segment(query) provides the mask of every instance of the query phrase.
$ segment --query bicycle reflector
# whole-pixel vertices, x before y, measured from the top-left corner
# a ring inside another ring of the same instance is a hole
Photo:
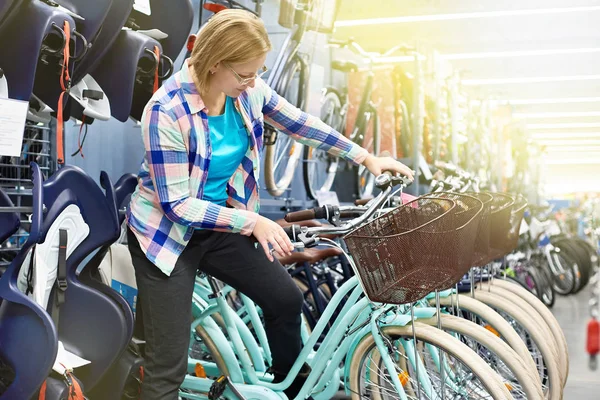
[[[192,52],[195,41],[197,37],[195,34],[193,34],[189,36],[187,42],[187,50],[188,52]]]
[[[217,13],[228,8],[228,7],[225,6],[220,4],[210,3],[206,3],[203,5],[204,9],[205,9],[212,12],[216,14]]]

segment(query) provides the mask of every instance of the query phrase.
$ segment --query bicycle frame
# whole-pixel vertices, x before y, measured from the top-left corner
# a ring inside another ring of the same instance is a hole
[[[256,393],[259,387],[277,391],[281,391],[289,386],[306,361],[311,365],[312,370],[298,396],[302,398],[310,393],[316,399],[330,399],[336,391],[341,373],[339,365],[344,359],[350,360],[355,348],[365,335],[373,335],[384,364],[389,371],[395,371],[394,362],[388,353],[388,349],[380,333],[380,326],[397,325],[403,326],[411,322],[411,315],[397,313],[398,306],[387,308],[369,301],[364,295],[358,279],[355,275],[340,287],[331,300],[310,336],[306,337],[305,344],[291,371],[283,382],[274,384],[267,381],[272,377],[265,373],[260,379],[256,373],[264,371],[261,350],[248,348],[258,345],[235,311],[228,304],[222,291],[217,293],[213,304],[209,305],[202,300],[202,304],[206,307],[192,327],[202,324],[220,349],[230,346],[235,350],[221,352],[227,365],[231,379],[235,383],[249,382],[251,385],[239,385],[235,387],[242,393]],[[212,380],[187,376],[182,388],[207,392]],[[334,312],[347,295],[348,297],[339,314],[318,350],[314,352],[313,348],[332,319]],[[414,349],[409,341],[403,341],[403,346],[413,367],[425,372],[422,360],[414,357]],[[430,318],[435,315],[437,309],[430,307],[415,308],[415,320],[422,318]],[[214,313],[220,313],[226,323],[226,330],[231,340],[231,344],[211,317]],[[418,378],[426,393],[432,393],[433,387],[427,373],[422,373]],[[215,374],[218,372],[215,365],[203,361],[190,359],[188,369],[192,370],[197,361],[204,365],[205,369]],[[391,379],[401,398],[407,398],[396,373],[390,373]],[[262,327],[258,314],[249,312],[253,327]],[[279,398],[271,396],[272,392],[261,392],[261,398]],[[203,398],[181,392],[182,396],[193,399]],[[434,351],[433,358],[439,368],[439,355]],[[208,295],[208,291],[205,287],[198,291]],[[246,298],[244,302],[247,308],[252,302]]]

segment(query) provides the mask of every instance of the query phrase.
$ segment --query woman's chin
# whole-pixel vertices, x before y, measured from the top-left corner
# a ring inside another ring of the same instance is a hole
[[[244,89],[239,89],[235,88],[237,89],[232,89],[227,95],[232,98],[236,98],[240,95],[246,90]]]

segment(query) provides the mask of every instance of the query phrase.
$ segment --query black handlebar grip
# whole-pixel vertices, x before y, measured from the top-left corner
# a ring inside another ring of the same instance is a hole
[[[286,222],[297,222],[306,220],[315,219],[316,217],[315,209],[306,209],[308,210],[304,210],[287,213],[284,218]]]

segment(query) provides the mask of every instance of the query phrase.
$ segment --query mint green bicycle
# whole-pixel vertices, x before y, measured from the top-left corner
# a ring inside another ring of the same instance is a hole
[[[284,399],[283,390],[288,387],[306,362],[311,366],[311,372],[297,398],[330,399],[342,386],[354,398],[397,398],[402,399],[473,398],[506,399],[513,398],[504,382],[480,356],[452,335],[420,321],[430,321],[438,312],[432,307],[415,308],[398,305],[403,303],[411,304],[433,291],[451,286],[462,269],[470,267],[469,241],[474,242],[474,235],[463,234],[470,229],[476,231],[479,211],[475,210],[469,220],[460,226],[462,234],[457,234],[457,216],[464,206],[449,199],[423,198],[365,224],[391,194],[393,184],[402,182],[387,175],[376,178],[381,191],[361,216],[336,227],[302,228],[291,227],[289,233],[299,247],[312,246],[320,234],[348,234],[346,240],[357,263],[351,262],[357,275],[345,283],[335,294],[312,332],[303,331],[304,348],[284,382],[274,384],[268,370],[270,355],[258,309],[242,294],[249,325],[227,303],[225,293],[210,276],[198,280],[194,297],[194,318],[188,374],[180,390],[180,397],[187,399],[225,398],[236,399]],[[363,248],[379,259],[378,263],[363,264],[361,256],[360,242],[367,242],[363,236],[365,227],[379,230],[379,237],[400,237],[406,247],[403,257],[412,263],[404,265],[391,258],[399,243],[375,246],[369,241]],[[435,274],[420,276],[426,265],[439,265],[440,249],[453,264]],[[423,237],[435,238],[437,232],[440,241],[457,245],[461,252],[460,257],[452,257],[451,248],[441,249],[434,239],[424,243]],[[332,324],[319,347],[315,349],[316,342],[328,324]],[[334,322],[332,316],[339,306],[341,311]]]

